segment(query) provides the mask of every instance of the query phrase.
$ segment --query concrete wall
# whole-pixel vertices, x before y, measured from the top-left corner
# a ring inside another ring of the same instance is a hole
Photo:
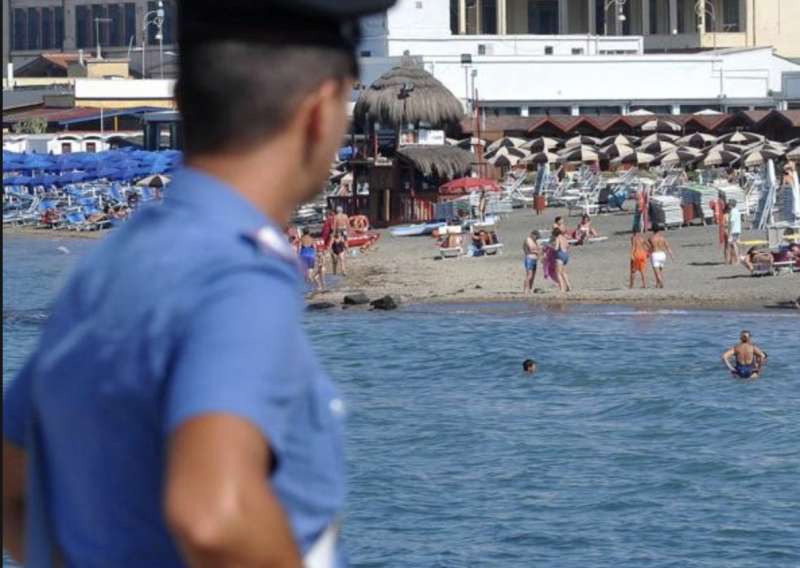
[[[450,7],[449,0],[399,0],[387,13],[388,29],[391,35],[398,35],[404,37],[433,37],[450,35]]]
[[[173,94],[175,81],[168,79],[129,80],[123,79],[75,79],[75,106],[127,108],[138,106],[157,106],[165,108],[174,108]]]
[[[774,46],[779,54],[788,57],[800,58],[800,4],[800,0],[744,0],[748,23],[746,32],[748,45],[762,46],[767,45]]]

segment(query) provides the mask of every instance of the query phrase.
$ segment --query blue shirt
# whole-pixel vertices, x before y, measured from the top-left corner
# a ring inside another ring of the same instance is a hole
[[[53,538],[69,567],[182,566],[181,558],[162,517],[165,453],[168,435],[186,420],[204,413],[230,413],[254,423],[266,437],[278,463],[269,479],[290,520],[296,539],[304,553],[342,509],[345,494],[342,442],[342,404],[316,359],[302,328],[302,280],[296,262],[264,248],[252,236],[271,222],[234,190],[211,176],[188,168],[176,174],[162,207],[146,207],[84,259],[56,302],[37,349],[7,391],[4,401],[4,437],[19,446],[30,446],[32,430],[39,433],[42,460],[39,466],[45,512],[53,528]]]

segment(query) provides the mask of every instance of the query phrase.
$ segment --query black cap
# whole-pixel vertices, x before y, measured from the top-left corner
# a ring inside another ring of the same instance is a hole
[[[186,44],[233,39],[278,45],[311,45],[353,50],[357,45],[360,38],[358,19],[363,16],[381,12],[391,7],[397,0],[224,0],[179,0],[180,43]]]

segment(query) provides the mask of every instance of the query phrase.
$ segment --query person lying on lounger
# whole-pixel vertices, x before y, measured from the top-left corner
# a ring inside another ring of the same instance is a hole
[[[752,343],[752,337],[749,331],[743,330],[740,335],[740,343],[723,354],[722,359],[724,363],[734,377],[746,379],[757,379],[767,360],[767,354]]]
[[[741,257],[742,264],[746,267],[751,274],[754,272],[756,265],[761,265],[767,268],[768,271],[771,271],[773,263],[773,255],[768,249],[761,247],[751,247],[745,255]]]

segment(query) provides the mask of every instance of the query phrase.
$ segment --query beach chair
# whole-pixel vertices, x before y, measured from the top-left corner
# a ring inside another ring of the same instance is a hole
[[[459,246],[449,247],[439,247],[439,254],[441,259],[450,258],[460,258],[464,253],[462,246],[459,243]],[[462,226],[446,226],[439,229],[439,236],[448,236],[449,241],[449,235],[461,235],[462,231]]]

